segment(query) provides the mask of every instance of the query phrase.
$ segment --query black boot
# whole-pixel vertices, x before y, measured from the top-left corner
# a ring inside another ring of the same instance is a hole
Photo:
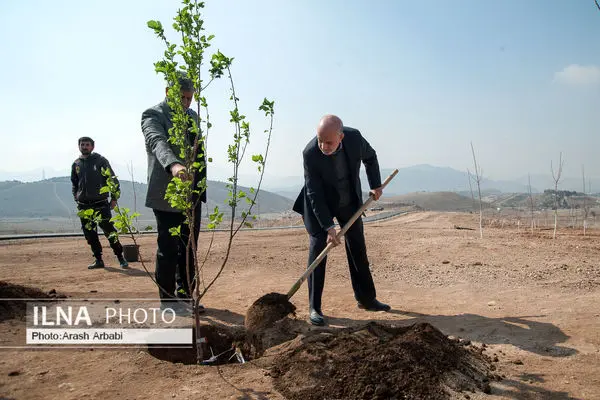
[[[120,265],[122,269],[128,268],[128,263],[126,259],[124,257],[122,253],[121,255],[117,255],[118,260]]]
[[[89,265],[88,264],[88,269],[95,269],[104,268],[104,263],[102,259],[97,257],[93,263]]]

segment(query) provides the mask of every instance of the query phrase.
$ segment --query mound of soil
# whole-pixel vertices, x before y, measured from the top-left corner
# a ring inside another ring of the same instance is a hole
[[[5,281],[0,281],[0,321],[16,318],[19,319],[24,319],[26,312],[26,304],[25,299],[52,299],[65,298],[66,296],[58,293],[53,289],[47,293],[37,288],[13,284]]]
[[[291,314],[295,316],[296,307],[288,300],[287,295],[273,292],[265,295],[256,300],[249,308],[245,317],[244,324],[247,333],[246,342],[247,352],[252,354],[253,357],[261,357],[265,349],[265,334],[270,330],[287,316]]]
[[[295,314],[296,308],[287,298],[287,295],[278,293],[268,293],[255,301],[249,308],[246,315],[244,323],[247,330],[250,331],[255,331],[262,330],[273,325],[274,322],[279,320],[290,314]]]
[[[271,371],[275,387],[282,395],[291,400],[354,398],[383,399],[449,399],[453,390],[490,393],[489,379],[501,379],[491,372],[496,369],[481,349],[474,349],[457,340],[450,339],[429,323],[421,323],[406,327],[391,327],[372,322],[362,327],[307,336],[275,357]]]

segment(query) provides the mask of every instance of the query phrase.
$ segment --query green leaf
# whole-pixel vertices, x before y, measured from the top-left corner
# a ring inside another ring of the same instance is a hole
[[[259,108],[259,110],[264,111],[266,116],[272,116],[274,113],[274,101],[268,101],[265,97],[263,101],[263,102]]]
[[[151,20],[147,22],[147,26],[152,29],[157,30],[162,30],[162,25],[160,21],[152,20]]]

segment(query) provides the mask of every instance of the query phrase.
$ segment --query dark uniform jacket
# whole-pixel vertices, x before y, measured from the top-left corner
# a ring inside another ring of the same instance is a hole
[[[98,153],[92,153],[86,158],[80,157],[73,162],[71,172],[72,191],[75,201],[80,204],[91,204],[100,203],[108,201],[109,193],[100,193],[100,189],[106,185],[106,177],[102,175],[102,168],[109,168],[114,176],[115,172],[110,165],[109,161]],[[119,188],[119,182],[115,175],[113,180]],[[114,200],[114,194],[111,194]]]

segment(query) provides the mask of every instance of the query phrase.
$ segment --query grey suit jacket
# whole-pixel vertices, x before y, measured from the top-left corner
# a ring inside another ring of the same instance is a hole
[[[172,178],[170,170],[170,166],[175,163],[185,164],[179,157],[180,150],[179,147],[168,142],[168,131],[173,125],[171,119],[171,110],[165,99],[160,103],[144,111],[141,118],[141,126],[145,139],[145,144],[147,155],[148,170],[147,175],[147,182],[148,186],[147,191],[145,205],[150,208],[162,211],[175,212],[181,212],[170,206],[169,202],[164,198],[167,187]],[[196,174],[195,183],[206,177],[206,168],[201,172]],[[193,117],[197,122],[198,118],[196,111],[190,110]],[[206,191],[201,196],[200,200],[206,203]]]

